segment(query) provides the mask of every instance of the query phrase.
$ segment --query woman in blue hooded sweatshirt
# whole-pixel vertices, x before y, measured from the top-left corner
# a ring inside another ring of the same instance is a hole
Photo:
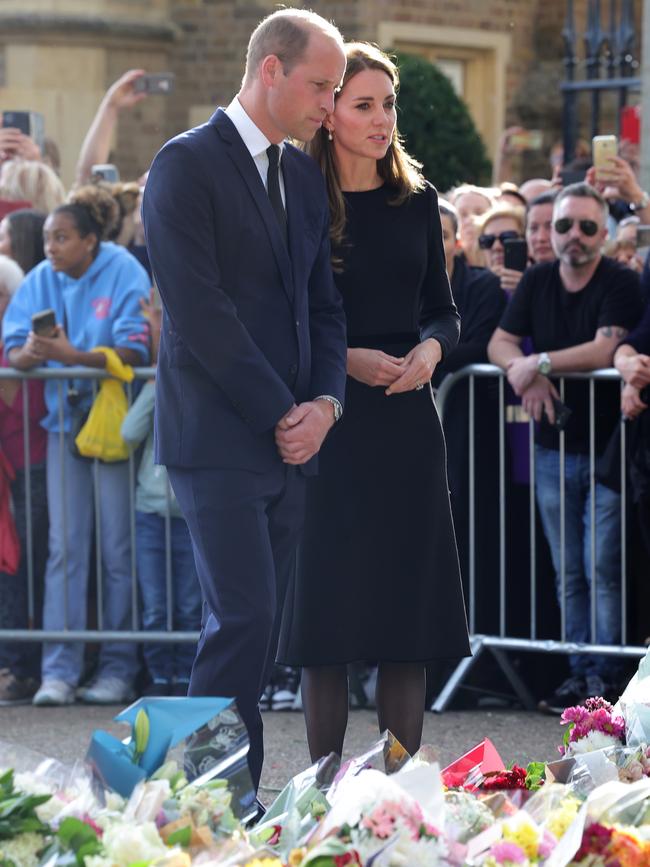
[[[144,269],[124,248],[103,241],[119,217],[117,204],[108,192],[96,187],[81,187],[69,195],[68,202],[52,212],[44,224],[45,260],[29,273],[13,297],[3,320],[4,351],[12,365],[21,371],[41,366],[60,367],[81,365],[100,369],[105,367],[105,355],[91,350],[99,345],[113,347],[125,364],[140,365],[148,363],[148,327],[139,303],[149,294],[149,279]],[[129,629],[132,613],[129,468],[127,463],[111,464],[95,463],[74,456],[71,446],[73,414],[92,404],[92,383],[87,380],[47,380],[45,390],[47,413],[42,423],[48,433],[47,458],[47,488],[50,517],[49,553],[46,572],[43,623],[44,630],[78,630],[86,628],[86,601],[89,565],[94,519],[99,522],[102,557],[102,628],[109,630]],[[41,686],[32,701],[37,705],[72,704],[83,669],[83,643],[51,643],[44,645]],[[103,643],[96,680],[79,696],[88,703],[117,703],[131,700],[133,679],[138,667],[136,646],[131,643]],[[32,315],[50,308],[55,311],[57,325],[52,337],[37,336],[32,330]]]

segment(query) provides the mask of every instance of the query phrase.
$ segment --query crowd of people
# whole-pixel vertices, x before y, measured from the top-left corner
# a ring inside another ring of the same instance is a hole
[[[440,218],[440,249],[461,323],[460,341],[445,348],[443,360],[422,358],[425,378],[435,366],[433,386],[468,364],[490,361],[507,371],[508,497],[518,503],[528,484],[528,419],[536,420],[536,499],[551,558],[566,641],[619,645],[624,613],[621,604],[621,489],[620,478],[605,465],[618,435],[621,412],[629,425],[629,474],[636,511],[629,513],[650,550],[650,467],[647,387],[650,383],[650,266],[636,242],[637,227],[650,222],[650,196],[638,185],[633,158],[614,157],[605,178],[588,165],[581,182],[562,187],[560,163],[549,166],[549,179],[501,180],[508,164],[506,134],[498,164],[500,183],[486,188],[466,183],[440,193],[434,213]],[[11,508],[0,513],[15,523],[20,555],[16,571],[0,572],[0,629],[85,630],[96,597],[101,630],[197,631],[201,624],[201,597],[189,532],[164,469],[153,462],[154,383],[138,386],[121,432],[139,462],[133,491],[128,463],[93,463],[77,453],[74,440],[94,399],[91,381],[73,378],[21,380],[0,378],[0,438]],[[120,114],[147,96],[134,87],[143,70],[130,70],[106,92],[81,149],[75,183],[67,192],[59,178],[55,143],[42,150],[20,131],[0,128],[0,311],[3,367],[21,370],[83,366],[103,370],[107,359],[98,347],[111,347],[125,364],[156,365],[161,326],[161,306],[153,281],[139,214],[146,175],[130,183],[103,181],[91,168],[109,161],[110,142]],[[138,692],[150,695],[186,695],[194,653],[193,644],[103,642],[90,671],[82,642],[23,642],[5,638],[0,644],[0,705],[31,701],[36,705],[126,702]],[[325,719],[321,704],[347,703],[346,665],[322,666],[316,632],[329,626],[320,598],[294,599],[305,633],[282,638],[280,657],[261,699],[265,710],[297,708],[301,665],[305,666],[304,690],[313,720]],[[467,594],[469,562],[468,438],[466,393],[459,387],[445,408],[449,486],[463,584]],[[577,655],[569,657],[570,675],[548,696],[539,696],[541,710],[556,713],[590,695],[615,695],[621,671],[615,656]],[[371,442],[372,399],[354,383],[384,386],[395,379],[373,379],[363,348],[348,360],[348,395],[361,394],[354,452],[346,441],[333,439],[331,460],[348,476],[364,468],[345,460]],[[475,544],[484,543],[474,604],[483,633],[499,629],[489,602],[497,598],[498,552],[493,514],[476,514]],[[333,574],[342,554],[308,545],[314,522],[330,521],[336,491],[323,488],[309,503],[306,543],[300,551],[310,573],[341,585],[335,599],[345,605],[347,576]],[[476,388],[478,475],[498,498],[495,477],[497,424],[495,390],[487,382]],[[615,365],[625,385],[607,382],[596,385],[595,424],[597,480],[590,483],[589,384],[569,380],[561,396],[553,377]],[[338,194],[344,224],[346,209],[360,250],[365,242],[363,226],[384,206],[377,190]],[[385,272],[370,273],[346,259],[361,304],[374,297]],[[363,45],[347,57],[397,83],[397,70]],[[364,590],[350,605],[351,621],[342,631],[351,645],[358,639]],[[434,448],[428,420],[416,409],[408,424]],[[526,575],[530,558],[524,544],[513,551],[508,567]],[[343,742],[341,731],[319,731],[316,722],[310,736],[317,745]],[[433,504],[422,498],[420,538],[434,523]],[[425,208],[405,230],[404,243],[432,219]],[[525,601],[514,592],[507,617],[526,619]],[[46,332],[37,329],[32,317],[53,309],[55,324]],[[400,313],[386,304],[384,332],[397,332]],[[431,628],[438,641],[456,597],[441,606],[442,621]],[[387,361],[420,349],[381,345]],[[309,149],[328,177],[326,143]],[[560,476],[564,474],[564,527],[560,526]],[[414,658],[431,658],[427,642],[413,650]],[[136,564],[139,600],[134,608],[132,562]],[[418,186],[420,179],[405,168],[401,182]],[[345,136],[345,97],[339,102],[340,128]],[[592,634],[592,593],[596,598],[596,633]],[[399,714],[384,698],[384,718]],[[386,244],[394,230],[387,207]],[[560,430],[564,431],[564,469],[560,462]],[[131,538],[131,503],[135,508],[135,540]],[[370,537],[377,531],[367,515],[363,516]],[[462,656],[461,641],[446,656]],[[337,142],[335,126],[322,133]],[[406,420],[395,418],[395,436]],[[385,664],[379,683],[391,677]]]

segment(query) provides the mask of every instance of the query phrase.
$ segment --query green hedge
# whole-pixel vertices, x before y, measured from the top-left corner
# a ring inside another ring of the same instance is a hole
[[[491,169],[485,146],[462,99],[457,96],[449,79],[435,66],[421,57],[397,53],[397,60],[400,70],[400,92],[398,98],[398,127],[404,139],[408,151],[423,164],[425,176],[442,192],[462,182],[489,184]]]

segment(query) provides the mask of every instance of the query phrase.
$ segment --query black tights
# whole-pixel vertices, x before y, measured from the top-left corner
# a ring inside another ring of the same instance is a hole
[[[309,749],[313,762],[333,751],[341,757],[348,717],[348,677],[346,665],[306,667],[302,670],[301,691],[306,723]],[[379,727],[380,731],[390,730],[412,756],[419,749],[422,733],[425,699],[425,666],[418,663],[402,663],[380,662],[378,668],[376,700]]]

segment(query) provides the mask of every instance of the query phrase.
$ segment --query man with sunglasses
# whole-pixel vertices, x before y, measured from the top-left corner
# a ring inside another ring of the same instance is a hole
[[[616,346],[642,316],[638,275],[600,253],[606,237],[607,204],[598,190],[582,182],[565,187],[555,199],[551,240],[558,261],[535,265],[525,273],[488,346],[489,359],[507,371],[508,380],[522,400],[523,409],[539,423],[536,432],[536,499],[555,568],[558,600],[565,613],[565,641],[616,644],[620,642],[621,605],[620,542],[620,493],[595,482],[595,588],[591,587],[591,505],[589,405],[589,382],[566,379],[563,402],[571,411],[568,421],[559,403],[558,387],[548,377],[571,371],[587,371],[610,366]],[[569,659],[571,675],[538,708],[555,714],[591,695],[613,694],[620,669],[614,656],[572,654]],[[595,383],[595,455],[601,455],[619,420],[618,383]],[[561,579],[560,426],[564,429],[565,463],[565,518],[564,587]],[[591,589],[596,599],[596,635],[591,635]],[[534,353],[525,358],[520,347],[526,335],[532,339]]]

